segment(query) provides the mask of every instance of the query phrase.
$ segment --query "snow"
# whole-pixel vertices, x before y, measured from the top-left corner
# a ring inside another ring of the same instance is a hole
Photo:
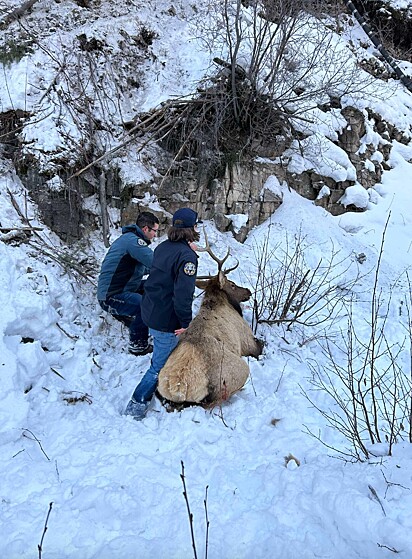
[[[331,191],[330,190],[325,184],[320,190],[318,194],[317,199],[319,200],[325,197],[330,196]]]
[[[350,186],[346,188],[345,193],[339,201],[343,206],[353,205],[361,209],[366,209],[368,205],[369,199],[368,193],[363,186],[358,183],[357,184]]]
[[[395,8],[402,9],[411,9],[412,7],[412,2],[409,0],[390,0],[388,3]]]
[[[405,274],[412,266],[412,147],[393,141],[388,169],[368,193],[358,183],[346,190],[343,202],[367,209],[362,212],[349,212],[335,217],[270,176],[264,187],[282,195],[283,203],[267,221],[253,229],[244,245],[237,242],[230,233],[220,233],[209,220],[204,222],[213,251],[223,256],[228,245],[240,265],[230,276],[239,284],[256,287],[260,248],[267,246],[267,268],[276,271],[280,262],[301,246],[306,270],[333,263],[327,281],[342,292],[350,284],[346,308],[336,305],[329,321],[314,325],[259,325],[257,335],[265,340],[264,354],[258,359],[248,358],[251,374],[246,386],[222,406],[211,409],[191,407],[169,414],[156,399],[142,423],[122,415],[132,391],[149,365],[150,356],[136,357],[128,354],[126,329],[101,310],[94,296],[98,268],[84,269],[83,277],[60,262],[61,253],[83,262],[86,257],[101,261],[106,251],[99,232],[70,250],[37,218],[37,211],[9,162],[0,157],[0,226],[23,227],[14,203],[39,231],[33,232],[27,243],[0,232],[0,390],[1,556],[7,559],[35,557],[41,541],[43,559],[186,558],[194,555],[181,476],[183,471],[193,523],[198,557],[213,559],[315,559],[368,559],[412,556],[412,447],[405,436],[395,444],[389,457],[387,442],[366,443],[370,456],[358,462],[344,456],[351,443],[308,401],[307,394],[320,410],[336,410],[335,402],[312,385],[315,365],[326,371],[325,338],[338,343],[347,325],[350,300],[355,331],[368,340],[370,303],[374,277],[384,237],[378,284],[387,305],[387,341],[401,348],[397,360],[411,379],[407,306],[412,303]],[[138,7],[135,0],[128,7],[141,22],[147,18],[163,39],[156,44],[158,62],[149,69],[146,83],[134,101],[146,110],[172,95],[187,93],[206,67],[207,54],[194,48],[193,29],[184,27],[184,3],[177,4],[178,17],[163,16],[169,5],[159,2]],[[345,153],[333,143],[344,122],[335,112],[318,126],[316,119],[309,136],[290,156],[289,170],[299,172],[309,168],[338,180],[356,180],[356,172]],[[29,107],[41,75],[46,88],[55,75],[47,65],[39,66],[38,54],[6,69],[8,87],[0,85],[1,110]],[[391,93],[387,100],[358,96],[357,108],[372,107],[410,137],[412,95],[390,81],[375,86]],[[124,180],[151,180],[152,175],[135,154],[121,159]],[[30,129],[44,150],[55,149],[59,141],[47,118]],[[200,273],[214,273],[214,264],[206,254],[200,253]],[[71,3],[53,3],[53,9],[67,19]],[[118,210],[112,210],[111,240],[118,235]],[[110,29],[110,10],[116,11],[116,5],[103,1],[108,11],[103,30]],[[244,317],[253,324],[252,300],[244,305]],[[92,28],[85,11],[74,5],[85,21],[82,33]],[[230,216],[235,226],[241,227],[246,216]],[[367,141],[377,145],[380,141],[369,129]],[[158,202],[147,194],[145,201],[158,210]],[[84,207],[94,208],[97,200],[90,196]],[[194,313],[200,307],[199,297],[194,298]],[[39,11],[48,4],[45,0],[38,3]],[[206,536],[206,511],[210,526]],[[379,162],[379,151],[370,158]],[[327,312],[319,308],[316,317]]]
[[[280,199],[282,198],[282,192],[281,185],[278,179],[275,175],[270,175],[263,185],[260,195],[262,197],[264,194],[264,190],[268,190],[274,194]]]
[[[317,132],[300,142],[294,141],[289,149],[285,151],[284,156],[290,158],[288,166],[288,170],[292,173],[301,173],[307,170],[312,170],[321,175],[329,177],[338,182],[348,180],[355,180],[356,176],[356,171],[347,154],[338,146],[332,143],[329,139]]]
[[[248,220],[248,215],[236,214],[225,214],[225,218],[226,217],[231,220],[232,227],[235,232],[239,232],[242,227],[245,226]]]

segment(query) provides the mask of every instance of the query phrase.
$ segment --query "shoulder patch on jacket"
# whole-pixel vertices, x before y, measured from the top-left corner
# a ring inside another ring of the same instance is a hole
[[[196,265],[192,262],[187,262],[184,266],[183,270],[186,275],[191,276],[195,275],[196,271]]]
[[[138,237],[138,241],[137,241],[140,246],[148,246],[146,242],[143,239],[139,238]]]

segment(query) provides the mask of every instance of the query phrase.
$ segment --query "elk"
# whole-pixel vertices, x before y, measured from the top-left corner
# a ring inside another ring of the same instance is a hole
[[[215,404],[227,399],[234,393],[242,388],[249,375],[249,367],[241,356],[251,356],[258,357],[262,351],[263,343],[254,337],[250,327],[243,317],[240,303],[249,300],[251,293],[249,289],[237,285],[227,278],[228,273],[237,268],[239,261],[233,268],[221,270],[230,253],[230,248],[223,259],[219,259],[211,250],[205,233],[206,247],[200,250],[207,252],[219,266],[217,276],[197,277],[196,286],[204,290],[204,296],[199,312],[187,329],[180,337],[178,344],[159,373],[158,382],[158,392],[164,399],[177,403],[202,403]]]

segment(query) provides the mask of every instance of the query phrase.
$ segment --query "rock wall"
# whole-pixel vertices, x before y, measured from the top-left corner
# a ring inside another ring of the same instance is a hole
[[[364,208],[342,205],[340,201],[347,188],[356,182],[348,180],[337,182],[328,176],[321,176],[311,169],[300,173],[292,173],[282,158],[282,153],[269,153],[275,157],[250,157],[211,166],[210,160],[219,160],[218,154],[211,154],[208,160],[209,164],[193,160],[181,160],[170,166],[172,155],[159,157],[159,149],[156,158],[150,163],[155,170],[149,180],[136,184],[123,180],[116,166],[106,170],[107,198],[108,204],[120,208],[122,224],[134,222],[138,213],[143,210],[154,211],[160,219],[162,232],[166,230],[173,212],[184,205],[188,205],[197,211],[201,219],[213,219],[218,229],[222,231],[230,231],[242,243],[252,228],[266,220],[282,203],[281,184],[285,184],[335,215],[348,211],[363,211]],[[7,114],[2,120],[9,133],[9,139],[13,147],[9,156],[15,159],[19,176],[38,205],[41,216],[46,224],[68,243],[81,239],[89,230],[101,227],[98,198],[99,175],[103,171],[96,166],[75,179],[68,179],[73,172],[68,168],[57,177],[41,172],[35,160],[18,161],[18,146],[12,133],[15,127]],[[345,107],[340,111],[347,124],[340,132],[336,143],[348,156],[356,171],[358,181],[366,190],[380,181],[383,170],[387,169],[392,139],[407,144],[411,140],[373,111],[362,112],[352,107]],[[381,140],[378,145],[365,143],[368,129],[374,131]],[[85,200],[95,197],[94,208]],[[159,209],[153,210],[154,201]],[[331,107],[322,107],[326,112]]]
[[[232,232],[239,241],[243,242],[249,231],[269,217],[282,203],[282,191],[267,187],[269,177],[275,177],[278,184],[285,184],[334,215],[338,215],[348,211],[362,211],[366,209],[340,203],[347,187],[354,185],[355,180],[336,181],[328,176],[321,176],[312,170],[299,173],[292,173],[280,156],[273,158],[256,158],[252,160],[242,160],[225,165],[224,172],[211,177],[209,171],[194,161],[180,161],[178,172],[171,176],[166,174],[154,184],[147,183],[128,186],[130,197],[122,208],[122,219],[124,223],[134,220],[139,211],[151,208],[145,201],[154,199],[171,214],[182,205],[188,205],[197,211],[202,219],[213,219],[219,230]],[[370,111],[362,112],[352,107],[345,107],[340,111],[347,124],[338,135],[336,145],[346,153],[356,170],[356,180],[367,190],[380,182],[383,170],[390,168],[388,163],[392,139],[407,144],[410,140],[379,115]],[[364,143],[368,130],[373,130],[380,139],[377,145]],[[162,222],[166,224],[168,216],[160,215]],[[245,216],[240,227],[238,216]],[[159,172],[166,173],[166,167]]]
[[[157,188],[147,184],[135,185],[132,192],[132,197],[122,211],[122,222],[126,223],[134,220],[138,212],[146,209],[153,211],[150,204],[144,203],[148,193],[155,196],[160,206],[166,209],[169,215],[184,205],[188,205],[199,213],[200,218],[204,220],[213,219],[218,229],[222,231],[232,231],[235,237],[242,242],[252,228],[267,219],[279,206],[282,202],[281,194],[263,187],[269,176],[274,175],[274,166],[268,165],[235,163],[231,167],[227,166],[223,177],[209,179],[200,172],[200,179],[196,172],[196,166],[190,171],[186,170],[177,177],[166,177]],[[235,216],[245,216],[244,224],[238,228]],[[167,216],[160,216],[162,224],[166,225]]]

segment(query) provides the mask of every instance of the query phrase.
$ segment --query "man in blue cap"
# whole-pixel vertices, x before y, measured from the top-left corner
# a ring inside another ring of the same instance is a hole
[[[197,213],[189,208],[182,208],[174,212],[172,226],[168,232],[168,240],[163,242],[155,249],[153,261],[149,277],[146,282],[142,305],[142,317],[153,339],[153,354],[150,367],[135,390],[125,410],[125,415],[132,415],[137,421],[144,418],[157,385],[158,375],[170,354],[178,342],[178,337],[189,325],[192,319],[192,303],[195,286],[198,256],[195,251],[196,247],[195,242],[199,240],[199,234],[196,230],[197,218]]]

